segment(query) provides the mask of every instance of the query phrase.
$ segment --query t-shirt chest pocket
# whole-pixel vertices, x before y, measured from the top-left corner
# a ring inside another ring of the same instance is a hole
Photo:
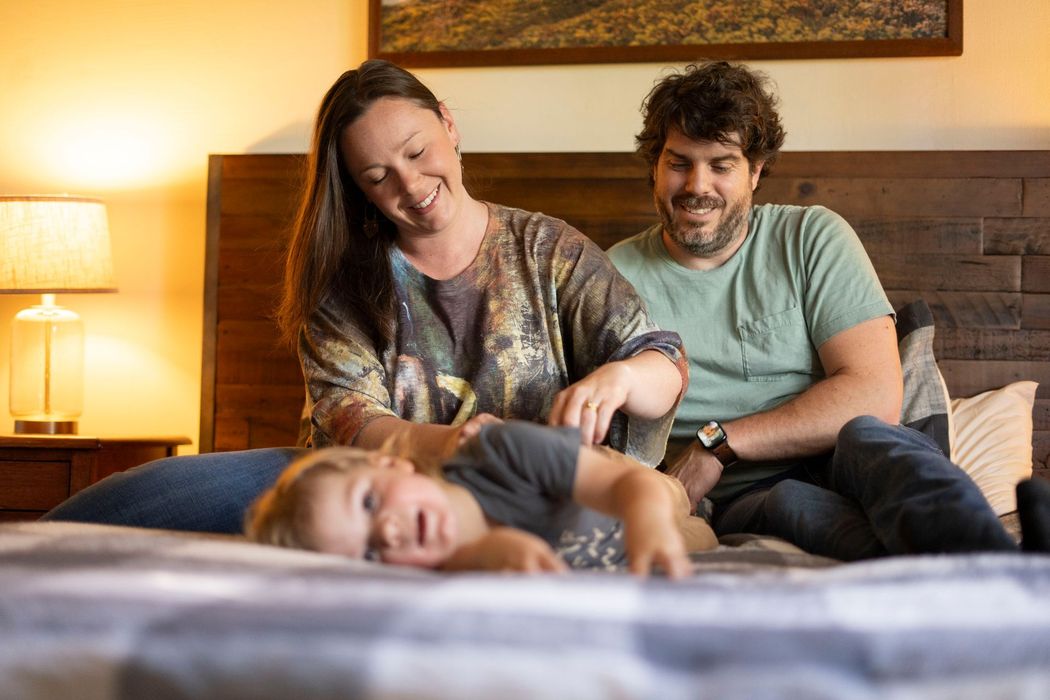
[[[777,381],[791,375],[804,374],[813,374],[813,353],[805,320],[798,306],[760,318],[738,324],[744,373],[747,381]]]

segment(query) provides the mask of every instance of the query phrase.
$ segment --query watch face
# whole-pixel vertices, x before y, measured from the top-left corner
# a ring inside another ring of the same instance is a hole
[[[723,430],[717,421],[710,421],[697,430],[697,437],[705,449],[711,449],[725,441],[726,437]]]

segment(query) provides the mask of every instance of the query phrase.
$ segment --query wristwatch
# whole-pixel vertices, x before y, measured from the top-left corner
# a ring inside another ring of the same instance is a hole
[[[729,444],[726,433],[721,424],[714,419],[706,423],[697,430],[696,435],[701,446],[713,454],[723,466],[729,466],[739,459]]]

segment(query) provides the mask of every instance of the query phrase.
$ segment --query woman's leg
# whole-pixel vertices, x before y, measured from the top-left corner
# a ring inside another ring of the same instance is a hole
[[[172,457],[154,461],[108,477],[79,492],[43,516],[41,520],[59,520],[217,533],[241,533],[244,511],[256,496],[272,484],[283,469],[305,450],[300,448],[266,448],[253,450]]]

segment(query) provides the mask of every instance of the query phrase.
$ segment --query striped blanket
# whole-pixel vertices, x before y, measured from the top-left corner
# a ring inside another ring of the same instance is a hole
[[[1050,698],[1050,557],[1015,555],[928,556],[839,565],[802,554],[745,546],[695,555],[696,576],[683,581],[639,580],[622,573],[575,573],[564,575],[436,574],[255,545],[233,538],[56,522],[0,525],[0,696],[7,698],[445,698],[554,699],[623,698]]]

